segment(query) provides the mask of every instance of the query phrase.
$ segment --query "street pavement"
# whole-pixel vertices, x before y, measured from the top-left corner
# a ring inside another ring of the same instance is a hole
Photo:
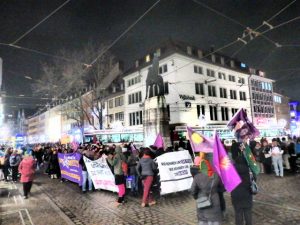
[[[22,185],[19,183],[8,183],[0,182],[0,225],[98,225],[189,225],[196,225],[196,215],[195,202],[188,192],[177,193],[161,197],[157,200],[157,205],[144,208],[140,208],[140,198],[132,197],[128,196],[126,204],[116,207],[115,202],[117,194],[106,191],[96,191],[82,194],[78,186],[70,182],[60,182],[60,180],[51,180],[46,175],[38,174],[32,189],[29,199],[22,199]],[[253,215],[254,224],[261,225],[278,224],[294,225],[300,225],[300,176],[287,176],[283,178],[277,178],[272,175],[263,175],[259,175],[258,184],[261,192],[255,196]],[[228,225],[234,224],[234,214],[230,199],[230,195],[226,193],[225,198],[227,206],[227,211],[226,218],[223,224]]]

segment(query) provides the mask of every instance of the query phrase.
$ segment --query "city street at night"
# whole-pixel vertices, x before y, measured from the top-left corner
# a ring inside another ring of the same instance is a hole
[[[0,225],[300,225],[300,219],[300,48],[300,0],[67,0],[23,0],[16,1],[0,0]]]

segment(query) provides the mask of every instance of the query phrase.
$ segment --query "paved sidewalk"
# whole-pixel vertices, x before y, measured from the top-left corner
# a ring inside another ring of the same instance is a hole
[[[96,191],[85,194],[82,194],[78,186],[70,182],[66,182],[62,183],[57,180],[52,180],[44,175],[39,175],[33,186],[32,194],[28,200],[24,200],[20,194],[21,184],[9,183],[0,182],[0,197],[1,203],[0,214],[3,225],[15,225],[19,224],[38,225],[69,225],[71,224],[82,225],[148,225],[152,224],[159,225],[192,225],[196,224],[196,215],[195,202],[188,192],[177,193],[162,197],[158,199],[158,204],[152,207],[140,208],[140,199],[128,196],[126,204],[117,208],[115,206],[116,193],[112,193],[107,191]],[[258,182],[260,188],[260,192],[255,198],[253,213],[254,224],[260,225],[277,224],[295,225],[300,223],[300,176],[289,176],[282,179],[267,175],[260,175]],[[227,220],[222,224],[229,225],[234,224],[234,213],[232,208],[229,194],[225,194],[227,206]]]

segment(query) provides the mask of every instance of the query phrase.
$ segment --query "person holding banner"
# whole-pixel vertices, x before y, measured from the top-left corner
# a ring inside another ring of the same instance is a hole
[[[115,178],[115,183],[118,187],[118,199],[116,203],[116,206],[118,206],[123,203],[125,203],[124,196],[125,198],[125,190],[126,192],[125,185],[125,178],[123,169],[122,165],[128,164],[126,158],[122,152],[122,150],[121,146],[116,146],[115,149],[115,153],[114,157],[109,157],[108,156],[107,161],[113,169],[113,171]]]
[[[91,160],[92,160],[93,156],[92,155],[88,153],[88,150],[84,150],[82,153],[82,155],[79,161],[80,166],[81,164],[82,170],[82,192],[85,193],[86,193],[86,184],[88,179],[88,185],[89,191],[92,191],[92,188],[93,186],[91,177],[87,170],[87,168],[83,159],[84,156]]]

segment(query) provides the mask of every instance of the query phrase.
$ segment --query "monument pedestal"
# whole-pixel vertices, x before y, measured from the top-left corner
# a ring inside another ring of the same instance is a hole
[[[159,133],[163,138],[164,142],[164,146],[166,149],[166,147],[171,145],[170,134],[169,123],[169,119],[167,109],[166,101],[164,96],[155,96],[145,100],[144,105],[143,125],[144,133],[144,146],[147,147],[154,144],[156,138]]]

